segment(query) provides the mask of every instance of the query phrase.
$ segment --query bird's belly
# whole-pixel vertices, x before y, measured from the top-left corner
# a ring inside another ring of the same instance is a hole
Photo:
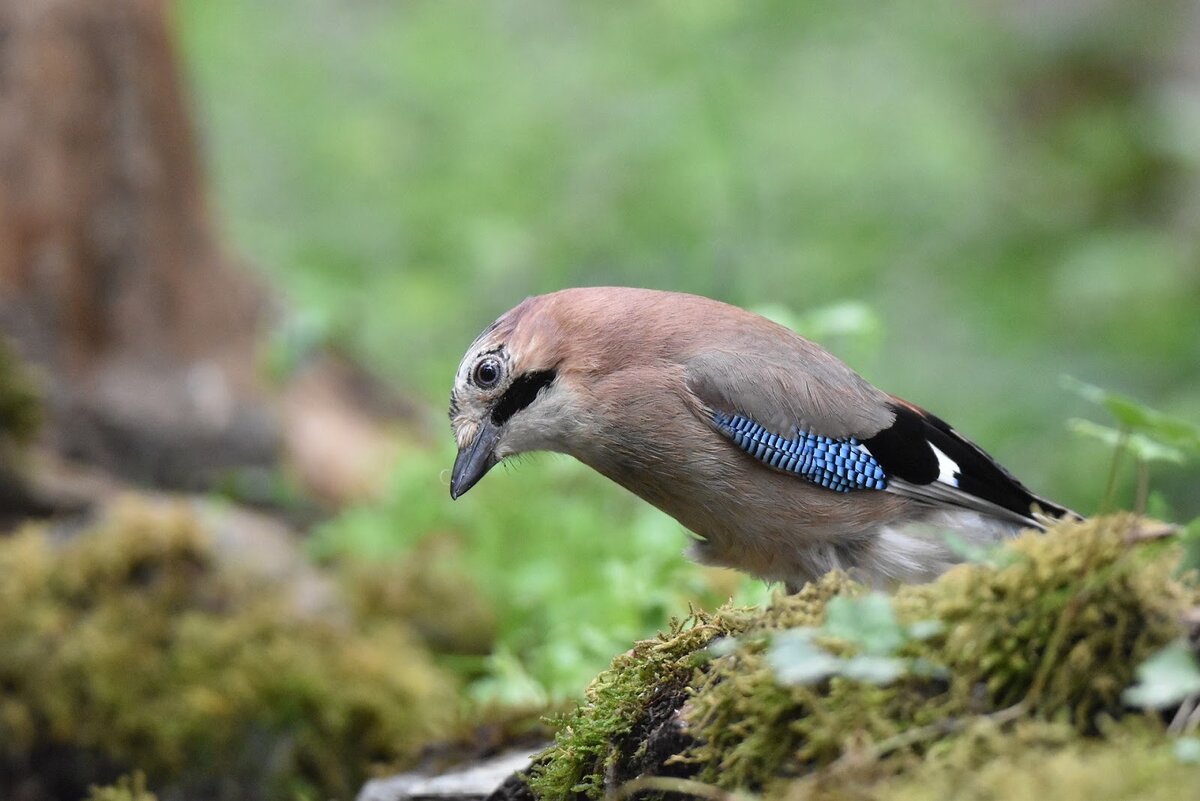
[[[848,570],[855,566],[857,552],[867,547],[881,527],[903,524],[920,512],[910,501],[889,493],[866,489],[843,493],[825,489],[797,476],[767,470],[740,453],[730,453],[731,458],[691,460],[686,471],[662,466],[654,472],[596,468],[601,472],[680,522],[703,539],[691,548],[693,557],[706,564],[735,568],[769,580],[797,584],[836,569]]]

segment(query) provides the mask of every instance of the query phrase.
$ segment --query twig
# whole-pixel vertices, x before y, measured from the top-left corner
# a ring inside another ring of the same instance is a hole
[[[1131,544],[1170,537],[1179,533],[1179,526],[1172,524],[1158,524],[1143,528],[1140,519],[1125,536],[1125,541]]]
[[[1187,735],[1193,733],[1200,725],[1200,704],[1198,704],[1196,708],[1192,711],[1183,727],[1182,734]]]
[[[977,720],[987,720],[1000,725],[1010,722],[1022,716],[1026,711],[1026,702],[1020,702],[1014,705],[983,716],[969,716],[953,718],[905,731],[877,743],[870,750],[871,757],[876,760],[896,751],[942,735],[956,733]]]
[[[1193,694],[1184,699],[1168,727],[1168,734],[1175,735],[1182,735],[1194,729],[1200,721],[1200,694]]]

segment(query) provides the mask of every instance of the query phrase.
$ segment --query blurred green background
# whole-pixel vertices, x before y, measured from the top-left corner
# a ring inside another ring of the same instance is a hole
[[[267,359],[280,370],[311,342],[337,342],[441,416],[458,359],[480,328],[528,295],[580,284],[627,284],[696,292],[769,312],[821,341],[875,383],[945,417],[1039,491],[1086,513],[1103,495],[1110,449],[1067,431],[1071,416],[1104,417],[1059,384],[1066,373],[1195,421],[1200,404],[1200,67],[1186,37],[1189,3],[725,2],[335,2],[331,0],[180,0],[175,10],[223,228],[232,242],[293,304]],[[498,610],[502,644],[472,672],[478,697],[536,701],[577,693],[600,665],[694,601],[762,597],[763,587],[702,571],[679,555],[688,539],[679,526],[567,459],[534,456],[451,505],[445,471],[454,456],[447,427],[413,439],[383,501],[349,510],[316,531],[312,551],[327,559],[400,559],[433,536],[454,538],[461,569]],[[1195,462],[1186,467],[1152,467],[1153,511],[1182,521],[1200,514]],[[1133,477],[1125,470],[1116,502],[1133,504]]]

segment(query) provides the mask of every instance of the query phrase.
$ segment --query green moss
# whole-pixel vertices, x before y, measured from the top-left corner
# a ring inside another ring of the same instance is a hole
[[[1176,554],[1157,545],[1134,548],[1127,539],[1137,522],[1129,516],[1060,525],[1048,535],[1029,533],[1011,543],[1000,564],[962,564],[932,584],[900,588],[892,602],[901,621],[939,620],[944,627],[942,635],[907,645],[907,654],[945,668],[945,679],[909,676],[883,687],[837,678],[812,686],[781,687],[765,659],[766,642],[751,639],[715,665],[699,684],[687,719],[701,743],[690,756],[702,765],[701,778],[728,787],[761,787],[781,776],[799,775],[843,757],[848,750],[892,741],[907,732],[1020,704],[1024,715],[1068,720],[1079,732],[1092,732],[1103,715],[1121,714],[1120,692],[1132,682],[1135,665],[1179,634],[1179,616],[1186,604],[1185,589],[1170,579]],[[781,598],[772,616],[797,625],[809,625],[813,615],[806,605],[792,615],[793,599]]]
[[[488,654],[493,648],[497,634],[496,616],[485,598],[476,590],[472,581],[463,568],[463,545],[459,539],[447,534],[438,534],[422,539],[402,561],[371,561],[347,559],[339,570],[347,597],[358,617],[364,620],[406,620],[435,651],[458,654]]]
[[[980,727],[1019,726],[1026,742],[1037,736],[1064,749],[1062,759],[1087,764],[1095,757],[1086,742],[1106,743],[1105,724],[1124,714],[1119,695],[1132,681],[1135,666],[1180,633],[1180,615],[1197,594],[1171,577],[1177,554],[1174,546],[1136,541],[1137,519],[1121,516],[1060,525],[1045,535],[1030,533],[1015,540],[993,563],[962,565],[930,585],[900,588],[891,602],[901,624],[940,620],[941,632],[925,640],[910,640],[899,655],[936,667],[933,671],[911,672],[884,687],[839,677],[804,686],[782,686],[767,661],[771,630],[821,625],[829,598],[865,590],[843,577],[831,576],[793,596],[777,596],[767,609],[702,615],[623,656],[590,688],[587,703],[561,722],[557,742],[534,770],[531,786],[541,798],[599,797],[624,760],[636,755],[620,740],[647,712],[647,700],[664,687],[675,688],[689,741],[671,762],[704,782],[723,787],[788,794],[797,781],[828,798],[870,797],[883,779],[908,775],[949,743],[964,742]],[[708,661],[694,653],[719,634],[737,634],[736,647]],[[1148,720],[1148,760],[1155,765],[1162,733],[1158,719]],[[834,641],[825,644],[844,653],[852,646]]]
[[[639,642],[628,652],[617,657],[610,668],[599,675],[588,688],[584,704],[555,720],[557,731],[554,745],[533,767],[530,784],[537,796],[543,798],[565,798],[578,794],[597,799],[604,794],[603,777],[618,755],[612,740],[631,731],[655,694],[680,693],[694,672],[702,649],[715,639],[739,631],[744,624],[742,611],[725,608],[714,614],[695,612],[685,620],[674,621],[670,630],[654,639]]]
[[[4,338],[0,336],[0,444],[19,447],[28,443],[38,431],[42,422],[41,399],[27,371],[18,359],[11,346]]]
[[[964,689],[986,688],[987,706],[997,708],[1023,702],[1041,716],[1066,715],[1080,731],[1092,728],[1099,713],[1120,711],[1119,694],[1132,682],[1134,667],[1180,633],[1179,615],[1194,595],[1171,578],[1179,553],[1155,543],[1132,548],[1130,539],[1140,524],[1133,516],[1118,516],[1061,525],[1047,536],[1030,533],[1014,541],[1006,552],[1013,557],[1003,566],[966,565],[952,571],[932,585],[908,588],[897,595],[898,612],[910,619],[935,618],[945,623],[945,637],[932,642],[930,656],[950,668]]]
[[[674,622],[670,630],[654,639],[639,642],[628,652],[616,658],[609,669],[599,675],[587,690],[585,703],[556,721],[557,733],[554,745],[538,760],[531,772],[530,786],[539,798],[558,799],[579,795],[594,799],[603,796],[605,775],[623,755],[616,741],[630,732],[646,715],[652,699],[674,696],[683,701],[699,666],[709,658],[703,651],[714,640],[751,631],[763,631],[788,625],[776,606],[753,615],[750,610],[726,607],[714,613],[695,612],[685,620]],[[827,600],[850,585],[842,576],[830,575],[789,599],[789,607],[796,616],[807,613],[809,622],[817,622]]]
[[[767,796],[773,801],[928,801],[933,798],[960,801],[1024,801],[1042,798],[1085,801],[1173,801],[1193,798],[1200,767],[1180,760],[1158,730],[1139,721],[1119,725],[1108,723],[1103,737],[1081,737],[1070,724],[1028,720],[1003,725],[979,718],[954,735],[932,743],[923,754],[885,762],[870,759],[865,752],[850,753],[829,768],[777,786]]]
[[[449,731],[456,707],[453,684],[440,672],[405,623],[358,619],[351,614],[320,616],[300,611],[285,586],[220,565],[206,533],[187,509],[130,502],[93,529],[59,542],[44,528],[28,527],[0,543],[0,760],[35,766],[38,753],[67,747],[115,765],[140,766],[156,784],[196,785],[220,777],[240,788],[246,797],[352,796],[372,766],[391,766],[410,760],[424,743]]]
[[[878,787],[868,796],[876,801],[926,801],[930,799],[954,799],[958,801],[1021,801],[1044,798],[1062,801],[1188,801],[1195,798],[1200,781],[1200,766],[1179,761],[1169,744],[1156,737],[1117,731],[1102,739],[1070,739],[1060,732],[1058,739],[1036,729],[1005,732],[986,727],[967,737],[957,738],[944,749],[893,782]]]
[[[145,776],[139,771],[130,776],[123,776],[115,783],[105,786],[91,786],[86,801],[157,801],[157,796],[146,788]]]

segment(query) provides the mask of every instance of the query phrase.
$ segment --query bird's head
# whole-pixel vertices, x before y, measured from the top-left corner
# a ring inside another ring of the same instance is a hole
[[[479,335],[466,352],[458,368],[450,400],[449,415],[458,450],[451,477],[450,494],[455,499],[468,491],[495,465],[508,456],[535,450],[562,450],[578,416],[572,411],[572,398],[561,373],[564,343],[553,315],[540,298],[531,298],[502,316]]]

